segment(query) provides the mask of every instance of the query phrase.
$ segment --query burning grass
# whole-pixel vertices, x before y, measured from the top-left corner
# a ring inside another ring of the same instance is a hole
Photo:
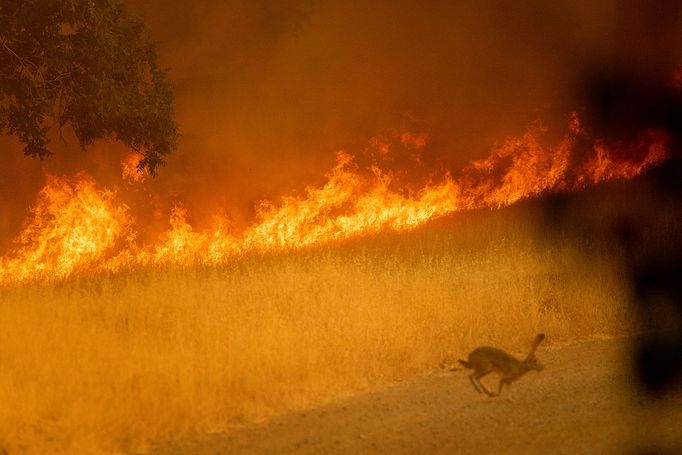
[[[0,446],[11,452],[108,452],[141,450],[151,441],[177,438],[192,432],[214,431],[320,402],[354,390],[383,384],[437,367],[442,360],[460,354],[485,341],[512,349],[526,346],[529,336],[543,330],[552,341],[631,330],[633,323],[619,269],[607,245],[587,257],[582,238],[549,243],[538,238],[534,219],[515,209],[466,215],[407,234],[383,234],[322,249],[247,256],[214,267],[150,268],[122,274],[0,289],[0,403]]]
[[[278,253],[322,246],[372,235],[387,231],[408,232],[433,220],[465,210],[506,207],[519,201],[550,193],[574,191],[609,180],[630,179],[668,160],[670,139],[664,131],[652,130],[644,132],[638,140],[627,144],[609,144],[592,138],[582,130],[576,113],[570,116],[565,133],[556,141],[547,140],[545,127],[537,121],[521,136],[508,138],[483,159],[472,161],[455,176],[448,172],[436,181],[426,181],[414,188],[401,180],[400,173],[376,164],[359,166],[354,155],[339,151],[336,166],[326,174],[326,183],[318,187],[307,187],[304,195],[283,197],[279,203],[260,201],[253,223],[236,233],[228,216],[216,215],[210,229],[196,230],[188,220],[188,210],[174,203],[169,215],[170,228],[150,243],[138,242],[140,235],[146,223],[131,216],[129,207],[119,199],[116,189],[101,189],[89,175],[81,173],[71,177],[48,177],[27,217],[11,251],[0,257],[0,287],[25,283],[59,280],[105,272],[122,272],[148,267],[219,265],[249,254]],[[363,152],[371,158],[373,153],[388,154],[394,148],[410,154],[415,164],[419,162],[418,155],[426,139],[403,134],[392,137],[401,145],[375,140],[370,142],[376,150]],[[135,154],[123,161],[123,177],[129,180],[133,174],[144,180],[144,176],[135,174]]]

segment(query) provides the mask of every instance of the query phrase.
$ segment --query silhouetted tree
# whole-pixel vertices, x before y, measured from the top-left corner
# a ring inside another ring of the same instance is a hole
[[[154,175],[157,166],[164,163],[164,157],[175,149],[178,135],[173,108],[173,94],[164,69],[158,68],[156,50],[145,35],[143,23],[128,16],[121,0],[0,0],[0,133],[14,135],[24,144],[24,153],[29,156],[43,158],[50,155],[48,133],[54,127],[71,126],[83,149],[101,138],[115,138],[143,155],[139,168],[146,168]]]

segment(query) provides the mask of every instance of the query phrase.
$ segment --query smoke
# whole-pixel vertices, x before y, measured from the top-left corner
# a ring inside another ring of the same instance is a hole
[[[402,128],[429,135],[429,146],[424,149],[420,165],[435,172],[462,168],[469,160],[487,155],[493,145],[521,132],[536,118],[564,123],[570,110],[580,107],[580,83],[584,68],[599,61],[620,58],[629,52],[621,42],[626,29],[633,55],[641,58],[652,45],[663,46],[657,39],[644,38],[650,30],[648,23],[639,26],[630,10],[624,12],[615,0],[588,3],[531,1],[521,4],[499,1],[472,2],[385,0],[370,2],[329,0],[289,1],[246,0],[181,2],[129,0],[130,10],[145,21],[176,90],[178,120],[183,134],[179,148],[157,178],[136,189],[121,182],[119,161],[128,152],[116,144],[102,144],[84,153],[68,137],[65,145],[55,137],[56,154],[43,164],[22,157],[13,141],[2,139],[0,159],[0,238],[5,239],[16,231],[26,208],[42,183],[45,171],[60,174],[86,170],[102,185],[116,186],[127,195],[133,211],[150,214],[160,231],[166,224],[171,203],[181,201],[188,209],[191,222],[201,228],[219,209],[230,213],[238,227],[252,220],[255,200],[270,199],[323,182],[325,172],[333,167],[336,150],[362,151],[369,139],[383,132]],[[663,61],[668,61],[676,50],[671,43]]]

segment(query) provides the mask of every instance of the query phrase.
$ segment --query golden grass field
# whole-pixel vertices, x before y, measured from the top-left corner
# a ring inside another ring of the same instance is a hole
[[[356,390],[384,384],[425,371],[462,356],[482,342],[525,350],[534,333],[545,332],[550,343],[633,331],[634,320],[618,260],[610,248],[584,236],[543,236],[540,220],[522,206],[504,210],[460,214],[407,234],[386,234],[305,251],[245,257],[217,267],[181,269],[147,269],[117,275],[75,279],[60,283],[27,285],[0,290],[0,443],[7,453],[109,453],[142,451],[151,443],[257,421],[288,410],[304,408]]]

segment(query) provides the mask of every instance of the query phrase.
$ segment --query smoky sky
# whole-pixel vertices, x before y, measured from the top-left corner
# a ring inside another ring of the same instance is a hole
[[[179,146],[157,178],[142,189],[129,190],[120,181],[119,163],[125,151],[120,145],[103,143],[83,153],[74,141],[54,139],[55,156],[42,163],[24,157],[12,139],[0,138],[0,239],[11,237],[43,182],[45,171],[65,175],[85,170],[104,186],[117,186],[145,200],[180,200],[199,225],[219,210],[232,214],[236,221],[247,222],[253,215],[254,202],[323,183],[325,172],[333,166],[336,150],[358,151],[374,136],[387,129],[404,127],[429,135],[430,146],[424,151],[426,163],[456,171],[470,159],[485,156],[493,145],[510,135],[522,133],[529,122],[539,118],[565,118],[571,110],[580,108],[580,79],[585,67],[615,60],[640,59],[662,67],[680,62],[679,46],[680,17],[652,12],[641,2],[598,1],[594,2],[429,1],[381,0],[369,2],[332,0],[277,1],[253,0],[201,0],[190,2],[159,0],[129,0],[129,10],[144,21],[175,88],[177,118],[183,135]]]

